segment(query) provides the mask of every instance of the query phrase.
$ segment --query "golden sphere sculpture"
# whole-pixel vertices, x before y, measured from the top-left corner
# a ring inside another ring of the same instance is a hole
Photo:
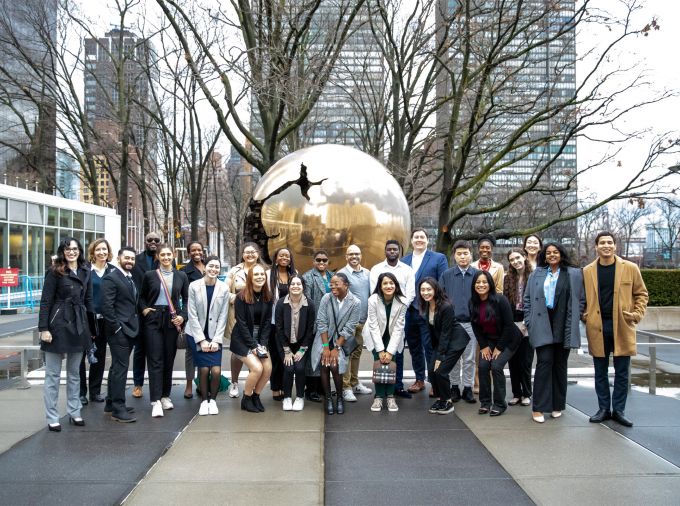
[[[385,240],[396,239],[407,248],[410,230],[410,214],[406,199],[398,183],[382,164],[371,156],[351,147],[340,145],[322,144],[302,149],[288,155],[274,164],[258,183],[252,199],[261,203],[261,222],[268,237],[268,251],[272,257],[277,248],[285,247],[291,250],[297,269],[301,274],[312,267],[314,250],[327,249],[330,260],[329,269],[335,271],[346,265],[345,250],[350,244],[357,244],[362,250],[362,266],[370,268],[384,259]]]

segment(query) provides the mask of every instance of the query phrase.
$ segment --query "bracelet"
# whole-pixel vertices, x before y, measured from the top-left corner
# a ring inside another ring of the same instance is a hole
[[[322,347],[328,347],[329,345],[329,343],[322,343]]]
[[[298,351],[302,352],[304,354],[307,350],[307,348],[305,347],[300,347]]]

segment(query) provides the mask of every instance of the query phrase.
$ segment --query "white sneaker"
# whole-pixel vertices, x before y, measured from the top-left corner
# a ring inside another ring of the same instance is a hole
[[[304,407],[304,398],[302,397],[297,397],[294,402],[292,408],[293,411],[302,411]]]
[[[228,395],[232,398],[238,398],[240,394],[239,392],[239,388],[238,383],[235,382],[230,384]]]
[[[205,416],[209,414],[209,403],[206,399],[206,401],[202,401],[199,408],[199,413],[198,411],[199,416]]]
[[[365,386],[361,383],[359,383],[353,388],[353,392],[359,394],[369,394],[373,393],[372,389]]]
[[[378,412],[382,410],[383,406],[383,398],[381,397],[376,397],[373,402],[371,406],[371,411]]]
[[[168,397],[162,397],[160,401],[163,409],[166,410],[171,410],[175,407],[174,406],[170,398]]]
[[[218,408],[215,400],[210,400],[208,404],[208,413],[211,415],[216,415],[220,412]]]
[[[388,411],[392,412],[396,412],[399,410],[398,406],[394,397],[387,397],[387,407]]]
[[[163,417],[164,415],[163,409],[161,401],[157,401],[152,403],[152,417]]]
[[[351,389],[344,389],[342,394],[343,398],[344,401],[351,402],[356,402],[357,400]]]
[[[292,399],[289,397],[287,397],[283,399],[283,411],[292,411],[293,408],[292,403]]]

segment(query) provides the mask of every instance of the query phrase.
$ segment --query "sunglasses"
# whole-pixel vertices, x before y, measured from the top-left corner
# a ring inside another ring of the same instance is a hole
[[[160,243],[160,239],[158,238],[148,238],[147,237],[146,242],[151,243]]]
[[[316,257],[315,262],[320,263],[327,263],[329,261],[328,258],[317,258]]]

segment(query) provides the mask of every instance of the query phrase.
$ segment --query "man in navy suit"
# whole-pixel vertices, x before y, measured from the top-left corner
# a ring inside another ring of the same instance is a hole
[[[415,393],[422,391],[425,387],[425,373],[433,352],[428,323],[419,313],[420,297],[418,288],[420,281],[428,277],[438,280],[442,273],[448,269],[448,263],[445,255],[427,249],[429,240],[425,230],[421,228],[417,228],[412,231],[411,239],[412,253],[402,258],[402,262],[412,267],[415,273],[416,295],[407,312],[405,324],[405,334],[412,359],[412,363],[416,376],[416,381],[408,388],[408,392]],[[403,355],[399,353],[397,360],[397,384],[401,384],[403,377]]]

